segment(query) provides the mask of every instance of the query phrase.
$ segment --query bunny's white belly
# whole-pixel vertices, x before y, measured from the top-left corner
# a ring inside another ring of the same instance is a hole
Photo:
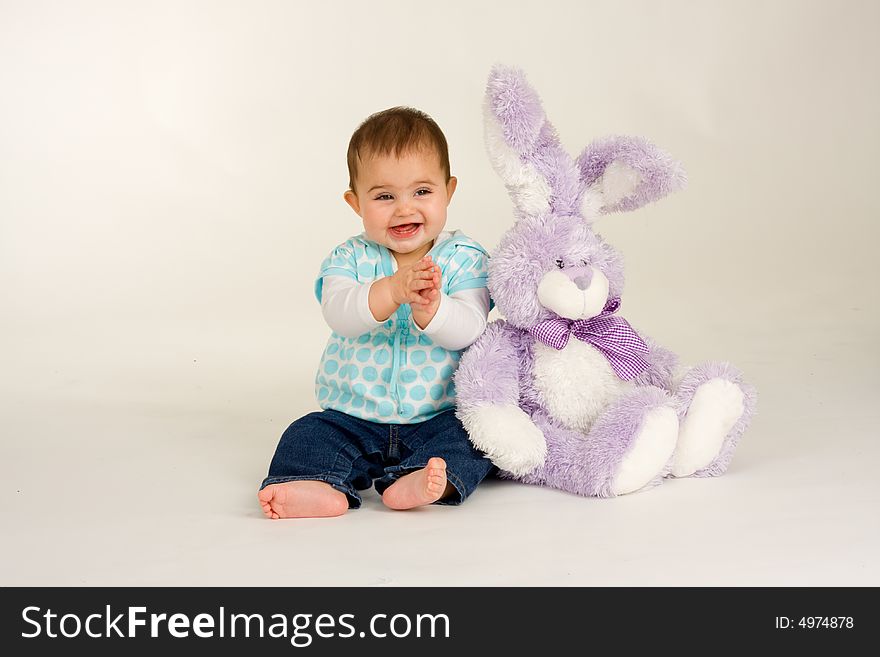
[[[568,427],[586,433],[600,413],[611,401],[627,390],[631,390],[634,384],[620,380],[603,354],[590,345],[571,336],[565,348],[557,350],[540,342],[534,344],[534,360],[533,373],[534,385],[542,399],[545,409],[557,420]]]

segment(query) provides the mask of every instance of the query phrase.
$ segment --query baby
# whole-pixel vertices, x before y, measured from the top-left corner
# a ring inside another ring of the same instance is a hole
[[[484,331],[491,301],[486,287],[488,257],[485,249],[459,231],[445,231],[448,206],[458,183],[451,175],[446,138],[432,118],[413,108],[396,107],[371,115],[353,134],[348,147],[349,188],[343,198],[363,221],[364,232],[336,247],[323,262],[314,290],[332,333],[323,354],[316,379],[316,395],[322,410],[295,421],[283,434],[257,497],[267,518],[334,517],[361,505],[360,491],[374,483],[385,505],[398,511],[429,504],[460,504],[494,468],[488,458],[473,448],[463,427],[454,414],[454,385],[451,381],[462,351]]]

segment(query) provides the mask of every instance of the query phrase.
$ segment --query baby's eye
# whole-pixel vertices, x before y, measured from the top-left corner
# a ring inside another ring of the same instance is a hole
[[[380,194],[374,199],[377,200],[388,200],[392,198],[393,197],[389,194]]]
[[[555,263],[558,268],[562,269],[566,266],[561,258],[560,259],[556,259]]]
[[[430,189],[420,189],[416,191],[416,195],[422,195],[420,196],[426,195],[432,193]]]

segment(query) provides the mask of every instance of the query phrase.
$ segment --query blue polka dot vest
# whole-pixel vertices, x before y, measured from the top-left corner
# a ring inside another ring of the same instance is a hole
[[[316,378],[316,394],[320,408],[337,410],[353,416],[377,422],[404,424],[423,422],[454,406],[455,390],[451,380],[462,352],[448,350],[433,343],[430,337],[420,332],[412,321],[410,307],[404,304],[382,325],[356,338],[346,338],[332,332],[323,354]],[[442,291],[448,295],[466,289],[487,286],[488,254],[477,242],[456,231],[436,243],[429,253],[442,273]],[[323,262],[315,287],[316,297],[321,301],[323,276],[345,276],[363,284],[393,274],[392,255],[386,248],[359,235],[336,247]]]

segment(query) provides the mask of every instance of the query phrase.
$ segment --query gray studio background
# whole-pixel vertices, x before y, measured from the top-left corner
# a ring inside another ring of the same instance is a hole
[[[877,172],[880,58],[876,37],[880,5],[868,1],[454,2],[0,2],[0,585],[270,584],[437,585],[879,585],[878,445]],[[689,189],[632,214],[604,218],[597,229],[627,257],[626,318],[680,354],[685,362],[726,358],[741,366],[760,391],[759,413],[724,478],[678,481],[616,500],[593,500],[506,482],[489,482],[462,507],[390,513],[373,494],[361,509],[338,519],[269,522],[254,499],[279,435],[291,420],[316,408],[311,384],[327,332],[311,289],[318,265],[329,249],[362,228],[343,200],[347,138],[368,113],[403,103],[427,110],[445,130],[458,186],[447,223],[493,248],[511,220],[510,204],[483,151],[481,105],[486,75],[495,61],[524,67],[569,151],[607,133],[643,134],[681,159],[690,175]]]

